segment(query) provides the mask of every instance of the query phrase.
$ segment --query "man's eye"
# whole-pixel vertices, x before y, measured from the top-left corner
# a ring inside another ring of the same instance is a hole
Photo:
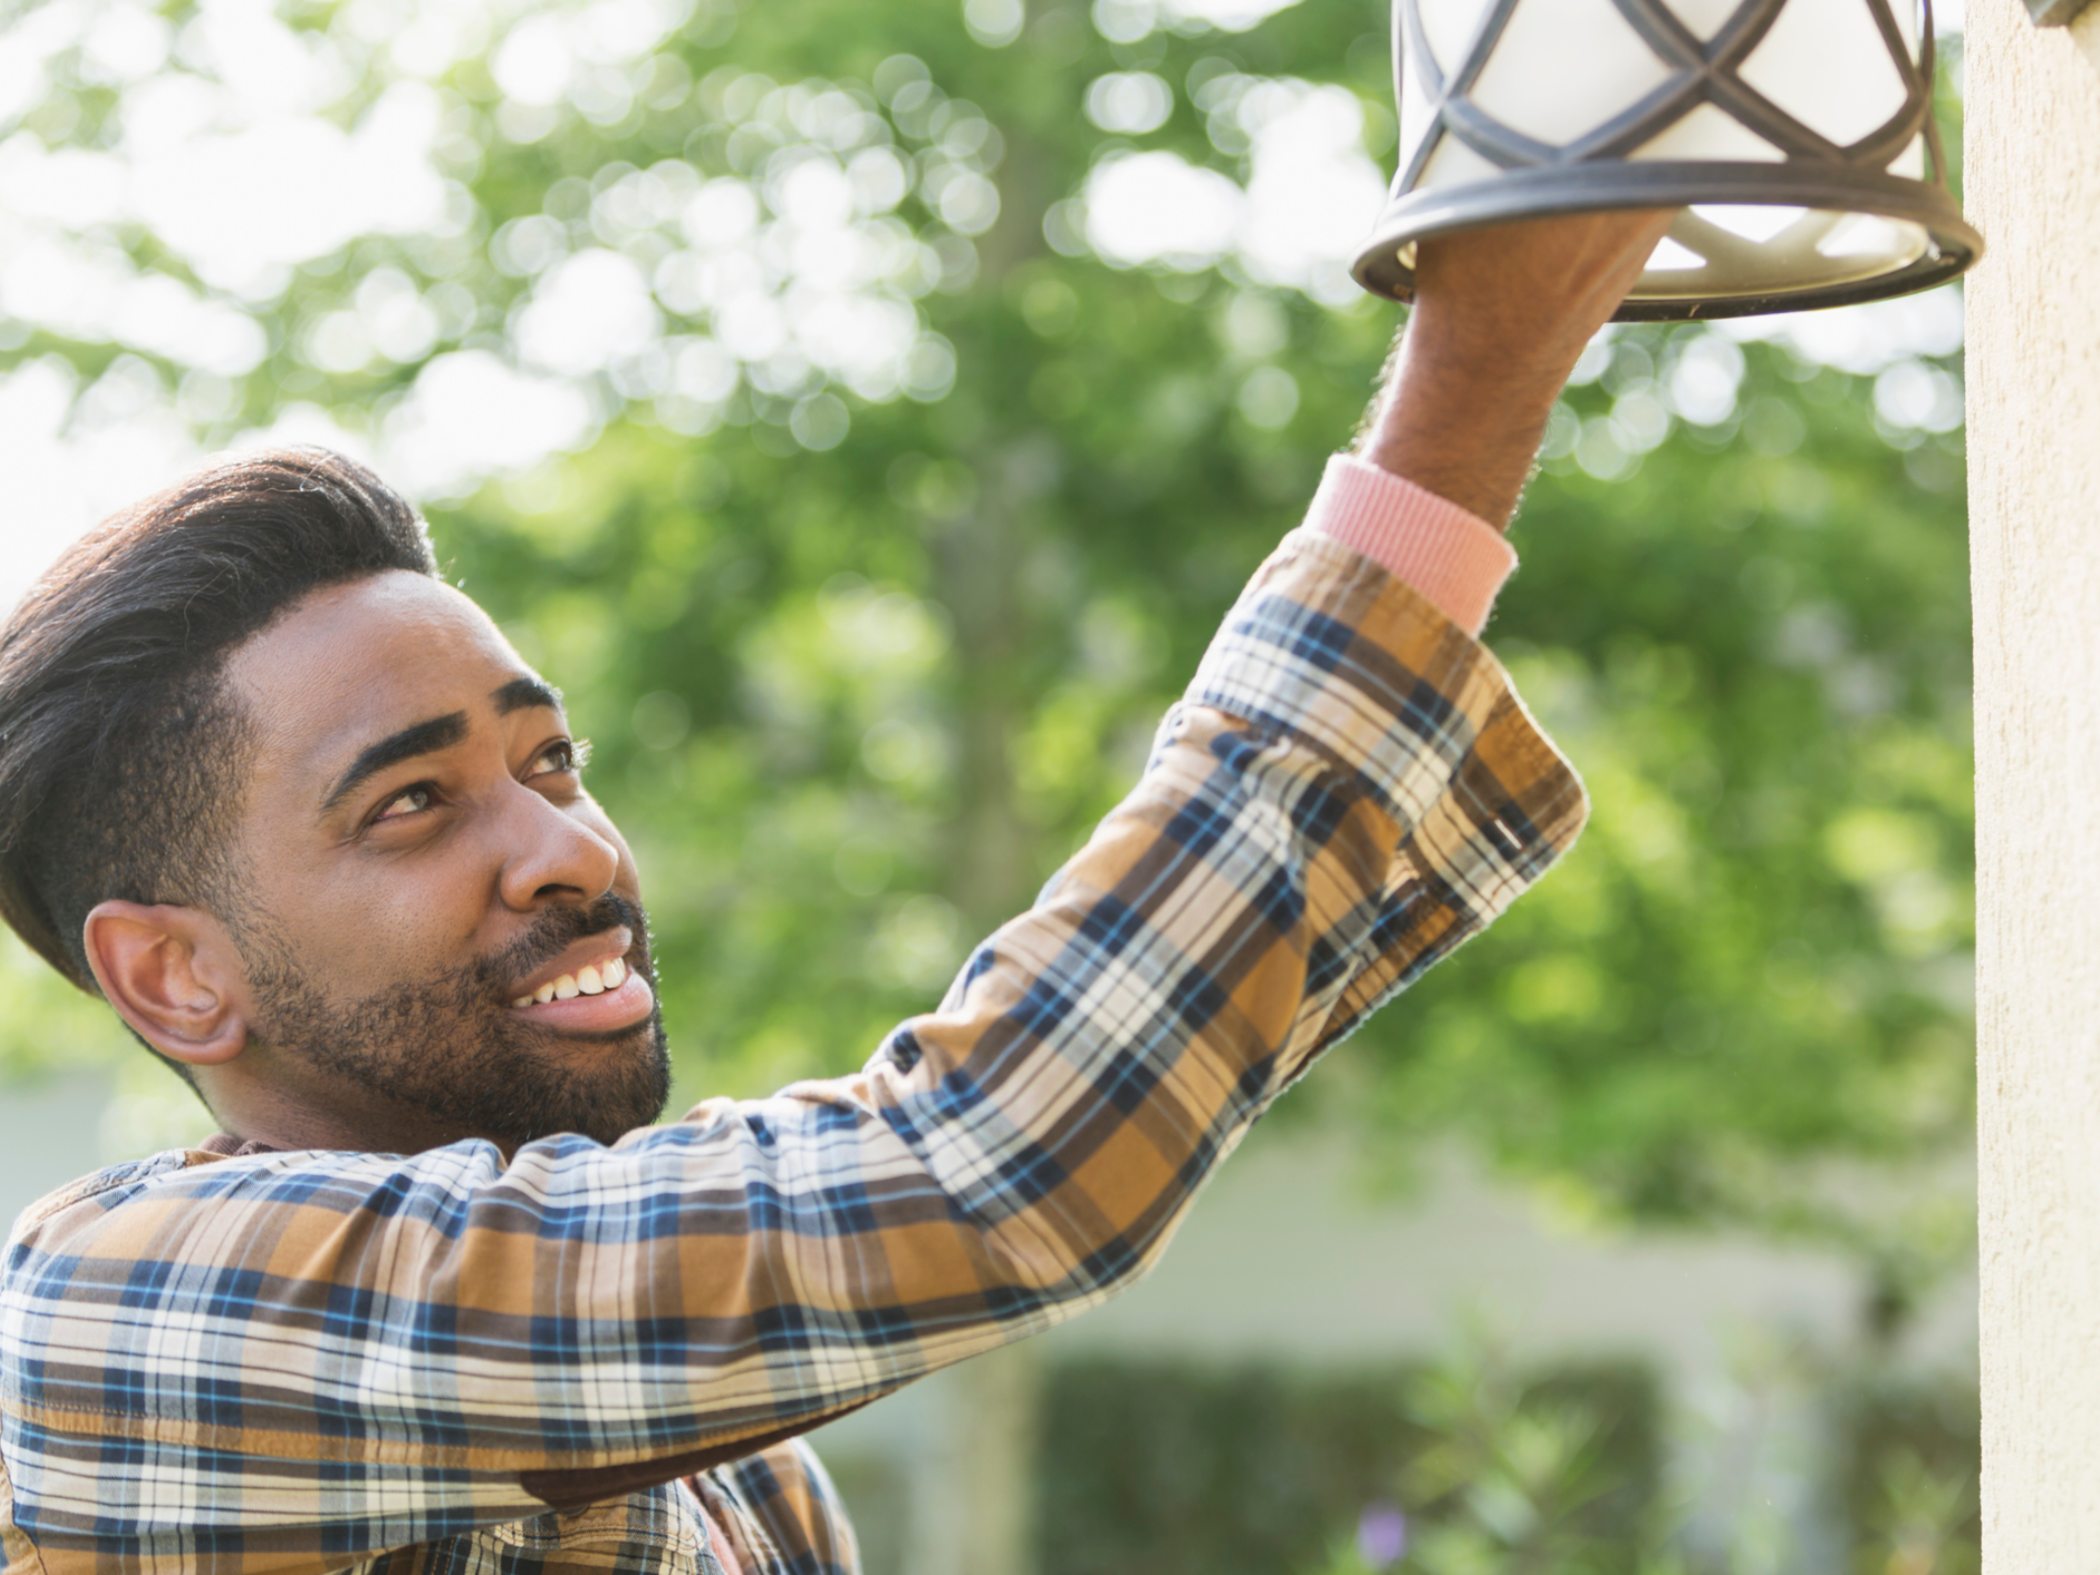
[[[403,819],[427,809],[435,796],[435,785],[431,783],[418,783],[404,789],[383,804],[371,823]]]
[[[584,741],[557,740],[543,749],[536,758],[536,763],[544,763],[548,773],[580,772],[588,760],[590,745]],[[546,773],[534,771],[534,775]]]

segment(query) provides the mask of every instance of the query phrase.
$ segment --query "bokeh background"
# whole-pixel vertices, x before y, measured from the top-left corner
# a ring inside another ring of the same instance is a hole
[[[591,779],[640,857],[684,1103],[857,1068],[897,1019],[931,1005],[975,941],[1019,908],[1125,790],[1220,615],[1354,430],[1398,317],[1344,272],[1380,201],[1394,142],[1386,14],[1373,0],[795,0],[219,0],[193,5],[51,0],[0,10],[0,607],[90,523],[220,448],[296,437],[358,453],[425,506],[448,571],[566,693],[596,752]],[[1958,288],[1872,308],[1600,336],[1555,414],[1488,642],[1586,780],[1596,809],[1579,850],[1489,932],[1414,986],[1280,1104],[1214,1183],[1153,1277],[1084,1320],[913,1387],[819,1434],[878,1575],[1339,1575],[1356,1571],[1957,1574],[1977,1569],[1973,1190],[1972,773]],[[0,942],[0,1217],[95,1164],[198,1138],[210,1124],[176,1081],[9,938]],[[1959,147],[1960,14],[1942,7],[1941,117]]]

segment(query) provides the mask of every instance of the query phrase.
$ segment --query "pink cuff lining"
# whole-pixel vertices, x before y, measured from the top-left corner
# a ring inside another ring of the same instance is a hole
[[[1482,518],[1400,476],[1351,454],[1331,456],[1304,523],[1368,556],[1413,587],[1471,635],[1479,637],[1502,585],[1517,565],[1518,557],[1503,535]]]

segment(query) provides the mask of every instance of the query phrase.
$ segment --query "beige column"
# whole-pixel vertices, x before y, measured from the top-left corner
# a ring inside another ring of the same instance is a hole
[[[2021,0],[1968,0],[1966,201],[1991,250],[1968,286],[1968,429],[1975,648],[1978,856],[1979,1166],[1984,1557],[1985,1575],[2085,1575],[2100,1570],[2100,6],[2066,29],[2034,27]]]

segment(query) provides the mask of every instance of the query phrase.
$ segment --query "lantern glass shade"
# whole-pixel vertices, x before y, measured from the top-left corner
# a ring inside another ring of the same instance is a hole
[[[1624,320],[1706,317],[1834,304],[1903,293],[1961,273],[1982,251],[1951,195],[1931,110],[1933,47],[1928,0],[1393,0],[1400,153],[1393,192],[1354,273],[1373,292],[1408,300],[1418,242],[1443,231],[1551,214],[1614,208],[1680,208],[1680,216],[1617,315]]]

